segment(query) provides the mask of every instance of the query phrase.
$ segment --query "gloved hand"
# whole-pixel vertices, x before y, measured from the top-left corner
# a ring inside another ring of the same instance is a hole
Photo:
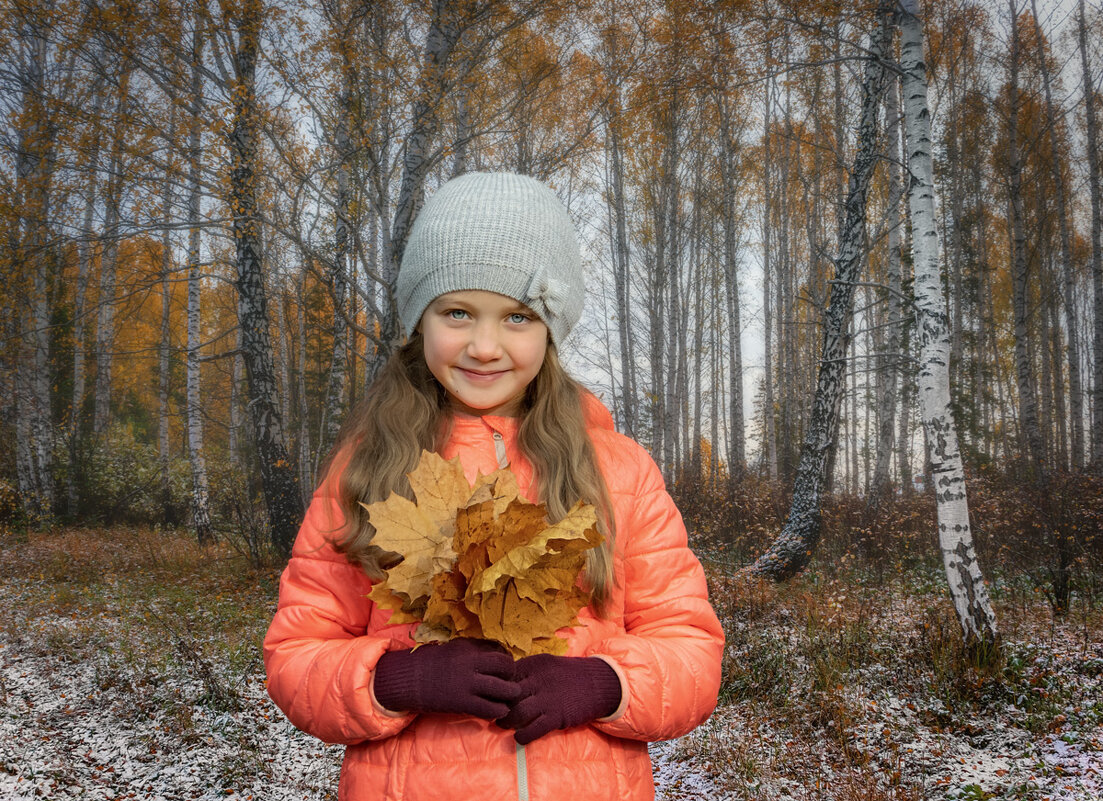
[[[378,661],[374,681],[374,693],[377,701],[388,710],[430,713],[466,714],[491,720],[507,715],[511,704],[521,698],[521,688],[513,679],[514,661],[501,646],[487,641],[464,638],[458,638],[441,644],[429,644],[413,649],[386,652]]]
[[[621,689],[619,677],[608,663],[596,657],[564,657],[547,654],[539,654],[519,660],[514,667],[514,676],[521,689],[521,699],[512,705],[509,713],[495,722],[501,727],[516,730],[514,738],[518,744],[527,744],[554,730],[574,727],[612,714],[621,703]]]

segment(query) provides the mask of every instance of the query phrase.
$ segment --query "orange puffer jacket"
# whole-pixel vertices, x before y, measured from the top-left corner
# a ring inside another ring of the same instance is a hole
[[[516,745],[510,732],[473,716],[393,714],[375,702],[371,688],[374,667],[383,652],[410,647],[412,625],[388,625],[388,613],[367,601],[371,581],[330,546],[335,524],[344,519],[325,483],[313,497],[281,582],[278,610],[263,642],[269,693],[293,724],[327,742],[347,744],[339,788],[340,801],[480,799],[534,801],[558,799],[653,799],[654,789],[646,742],[682,736],[705,720],[716,705],[724,634],[707,599],[705,577],[698,561],[688,548],[685,527],[650,456],[636,443],[612,430],[611,416],[592,395],[587,399],[592,441],[612,497],[616,525],[615,586],[604,618],[583,608],[577,625],[566,631],[570,656],[600,656],[614,666],[622,682],[622,704],[612,716],[585,726],[553,732],[524,747]],[[515,447],[516,419],[457,416],[443,456],[460,457],[469,482],[508,461],[527,497],[532,498],[532,468]]]

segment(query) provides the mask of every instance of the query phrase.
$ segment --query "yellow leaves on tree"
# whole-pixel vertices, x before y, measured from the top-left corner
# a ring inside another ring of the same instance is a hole
[[[374,544],[403,556],[401,563],[387,571],[387,579],[373,587],[371,600],[392,612],[392,623],[422,621],[414,636],[418,642],[445,640],[458,636],[489,639],[504,645],[515,657],[538,653],[564,654],[568,643],[555,632],[577,622],[577,613],[588,601],[578,581],[589,550],[604,541],[596,526],[596,514],[593,506],[579,502],[561,521],[548,525],[545,507],[521,499],[515,476],[507,468],[477,479],[474,488],[468,484],[457,458],[451,461],[426,451],[409,478],[417,503],[392,493],[388,500],[365,505],[375,532]]]

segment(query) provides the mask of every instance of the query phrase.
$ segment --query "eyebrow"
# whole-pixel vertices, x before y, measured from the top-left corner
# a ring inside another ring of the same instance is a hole
[[[431,305],[435,306],[440,305],[454,305],[458,306],[469,307],[475,305],[455,293],[446,293],[439,296],[433,300]],[[506,308],[506,312],[511,314],[516,312],[535,313],[529,306],[513,298],[506,298],[514,304]]]

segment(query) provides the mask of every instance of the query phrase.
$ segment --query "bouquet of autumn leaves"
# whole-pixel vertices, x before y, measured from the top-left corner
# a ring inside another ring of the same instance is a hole
[[[420,623],[412,636],[418,644],[467,636],[499,642],[516,658],[538,653],[565,654],[568,642],[554,633],[577,622],[577,612],[588,603],[587,593],[577,584],[589,550],[602,544],[594,507],[579,501],[561,521],[548,525],[545,507],[521,499],[515,475],[506,468],[478,478],[472,487],[467,481],[458,459],[449,460],[425,450],[417,467],[408,477],[416,502],[394,493],[384,501],[363,505],[376,532],[372,544],[401,555],[402,561],[388,570],[385,581],[375,584],[369,597],[379,606],[392,611],[391,623]]]

